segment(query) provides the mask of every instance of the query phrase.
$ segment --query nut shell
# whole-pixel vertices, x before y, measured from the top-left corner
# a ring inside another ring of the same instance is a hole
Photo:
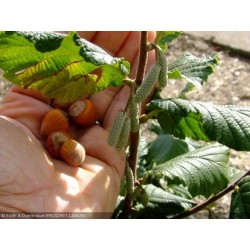
[[[41,135],[46,137],[51,133],[57,131],[68,131],[69,129],[69,123],[68,119],[66,115],[62,110],[56,109],[51,109],[50,111],[46,113],[43,119],[41,124],[40,131]]]
[[[85,151],[84,147],[81,144],[74,140],[70,139],[62,144],[60,151],[60,155],[63,160],[70,165],[75,167],[79,166],[84,162],[86,154]]]
[[[77,101],[71,105],[68,111],[69,115],[71,116],[75,124],[87,127],[95,125],[97,120],[97,114],[96,109],[92,102],[88,99],[83,99],[85,100],[81,100]]]
[[[47,144],[46,144],[48,152],[49,152],[51,156],[55,158],[59,158],[60,156],[60,149],[63,143],[72,138],[70,136],[67,132],[63,131],[58,131],[50,133],[47,139]]]

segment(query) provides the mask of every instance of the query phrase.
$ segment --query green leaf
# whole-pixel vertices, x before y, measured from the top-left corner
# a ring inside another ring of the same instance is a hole
[[[148,167],[152,168],[151,165],[151,161],[150,163],[147,159],[148,153],[148,143],[146,138],[142,135],[141,135],[139,140],[138,153],[138,163],[137,174],[138,178],[142,178],[148,169]]]
[[[149,130],[157,135],[165,134],[164,130],[161,127],[158,122],[156,122],[152,120],[151,123],[151,127],[150,125]],[[202,147],[202,144],[201,143],[196,141],[192,139],[187,137],[184,141],[188,146],[189,151],[191,151],[198,148]],[[147,153],[145,154],[148,154],[148,150]]]
[[[227,105],[214,105],[210,103],[194,101],[189,101],[177,98],[175,99],[153,100],[148,107],[148,110],[159,110],[157,118],[163,130],[177,137],[182,138],[188,137],[195,140],[212,141],[217,141],[233,149],[245,151],[250,150],[250,107],[245,106]]]
[[[167,191],[175,195],[179,196],[183,198],[192,199],[192,196],[188,190],[187,187],[186,187],[181,184],[179,185],[170,185],[167,187]]]
[[[168,78],[171,79],[181,79],[182,77],[182,76],[181,72],[177,69],[176,70],[169,72],[168,73]]]
[[[159,134],[163,133],[165,132],[161,129],[160,125],[152,120],[151,125],[149,128],[151,132],[155,133],[157,135],[161,135]]]
[[[167,192],[162,189],[150,184],[143,186],[148,196],[148,202],[146,206],[144,207],[143,205],[139,204],[135,205],[135,210],[137,210],[137,217],[149,218],[151,217],[156,218],[163,218],[175,215],[193,207],[196,203],[196,202],[171,194]]]
[[[240,181],[238,185],[238,189],[237,189],[232,193],[230,209],[229,218],[232,219],[249,219],[250,217],[250,176],[247,176]]]
[[[170,43],[178,37],[182,32],[178,31],[158,31],[157,34],[155,41],[155,45],[156,44],[160,46],[162,50],[166,50],[168,44]]]
[[[76,32],[71,32],[67,35],[47,32],[0,32],[0,67],[4,72],[4,77],[13,83],[23,88],[27,88],[36,89],[49,98],[53,98],[62,103],[72,102],[80,98],[84,95],[94,94],[110,86],[120,86],[123,80],[129,73],[129,63],[121,59],[114,58],[100,48],[79,37]]]
[[[177,204],[181,206],[185,209],[189,209],[190,208],[197,203],[191,200],[185,199],[175,195],[173,195],[167,192],[162,189],[151,184],[147,184],[149,185],[143,185],[143,187],[145,190],[148,196],[149,202],[153,203],[154,204]]]
[[[188,143],[182,140],[176,138],[168,134],[160,134],[149,146],[148,157],[154,161],[158,164],[163,163],[175,157],[185,153],[189,151]]]
[[[183,78],[187,81],[187,85],[185,87],[182,91],[181,95],[183,95],[187,92],[191,90],[194,86],[199,89],[208,78],[208,76],[212,74],[214,71],[214,67],[218,65],[218,58],[217,54],[201,58],[198,58],[188,53],[185,53],[175,61],[171,63],[169,63],[168,68],[169,72],[168,73],[168,77],[176,79],[177,78]]]
[[[187,153],[173,159],[165,163],[159,165],[149,172],[149,176],[153,178],[162,178],[163,175],[169,183],[182,184],[186,186],[193,197],[200,195],[207,197],[220,191],[227,186],[230,180],[227,169],[227,164],[229,156],[228,149],[224,146],[217,144],[213,145],[213,144]]]

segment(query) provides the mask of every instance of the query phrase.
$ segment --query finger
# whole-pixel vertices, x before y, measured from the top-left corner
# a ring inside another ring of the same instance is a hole
[[[103,124],[103,128],[107,130],[108,131],[110,131],[111,128],[118,112],[118,111],[125,110],[130,94],[130,89],[128,86],[124,86],[117,94],[113,99],[108,110],[107,110],[106,114],[104,118]]]
[[[120,89],[121,88],[118,88],[110,87],[90,97],[90,99],[93,103],[96,109],[97,113],[97,117],[98,121],[103,122],[104,118],[109,107],[113,99],[117,93]]]
[[[96,34],[92,38],[90,41],[101,47],[103,49],[108,53],[112,55],[112,56],[116,56],[116,54],[126,41],[131,32],[116,32],[118,31],[111,32],[107,31],[109,32],[96,32]],[[129,59],[126,55],[126,60],[129,60],[130,62],[130,57]]]
[[[108,132],[101,127],[99,126],[93,126],[85,131],[85,132],[78,140],[84,147],[87,155],[91,156],[98,159],[102,161],[108,165],[114,170],[117,172],[121,179],[122,175],[123,176],[125,165],[125,160],[126,156],[124,151],[122,151],[118,152],[115,148],[110,146],[107,144],[108,138]]]
[[[94,37],[97,32],[95,31],[79,31],[77,32],[78,34],[79,35],[83,38],[89,41],[91,41]]]
[[[109,130],[115,118],[117,111],[123,110],[126,105],[128,99],[129,93],[129,89],[123,92],[112,102],[113,99],[120,89],[114,88],[110,88],[97,94],[92,97],[92,100],[97,109],[98,117],[100,121],[103,121],[105,116],[108,116],[105,120],[104,127]],[[125,59],[129,58],[131,65],[131,72],[130,77],[135,77],[136,72],[139,53],[139,48],[140,32],[130,32],[125,40],[126,41],[120,47],[116,53],[116,56],[121,57],[125,56]],[[155,58],[153,50],[152,52],[148,53],[148,59],[146,68],[146,72],[153,63]],[[153,42],[155,38],[155,32],[148,32],[148,41]],[[110,107],[113,102],[114,104]],[[110,35],[112,38],[111,34]]]
[[[119,57],[123,57],[131,63],[131,72],[130,77],[135,77],[136,70],[139,53],[140,32],[119,32],[119,34],[116,32],[104,32],[90,33],[86,33],[81,35],[86,36],[93,42],[100,45],[105,49],[112,50],[112,54]],[[114,88],[110,88],[97,94],[92,97],[91,98],[97,110],[98,118],[99,121],[103,121],[105,116],[109,117],[105,121],[104,127],[109,129],[111,125],[118,110],[123,110],[126,105],[127,99],[128,101],[129,92],[128,90],[123,92],[118,96],[111,107],[109,106],[113,103],[112,101],[115,96],[120,89]],[[148,63],[146,69],[146,72],[153,63],[154,59],[154,52],[150,52],[148,55]],[[149,42],[154,41],[155,37],[155,32],[148,32],[148,38]],[[114,35],[119,39],[113,39]]]
[[[121,50],[125,59],[131,62],[137,54],[139,47],[139,40],[140,32],[78,32],[79,35],[100,46],[108,52],[114,56],[119,55],[119,51]],[[97,112],[98,120],[102,122],[111,104],[114,97],[120,90],[120,88],[109,88],[103,91],[102,91],[91,97],[91,101],[92,100],[96,108]],[[124,50],[124,44],[130,41],[130,45],[134,43],[131,49],[126,46]],[[123,104],[117,107],[119,109],[124,107]],[[125,49],[128,49],[126,53]]]
[[[40,139],[40,125],[43,117],[51,108],[47,104],[43,102],[44,98],[38,93],[34,91],[30,90],[23,90],[16,87],[12,87],[5,97],[3,103],[0,107],[0,115],[12,118],[20,122],[31,130],[36,137]]]
[[[47,104],[50,102],[50,99],[46,97],[40,92],[34,89],[23,89],[19,87],[14,85],[14,86],[11,87],[10,91],[13,92],[22,94],[28,96],[32,97],[43,102]]]
[[[140,32],[129,32],[129,33],[126,39],[117,51],[116,50],[115,56],[118,57],[123,57],[131,63],[131,71],[130,75],[132,79],[133,78],[135,77],[136,70],[136,66],[135,61],[136,63],[139,53],[139,49],[140,43],[139,45],[140,37]]]

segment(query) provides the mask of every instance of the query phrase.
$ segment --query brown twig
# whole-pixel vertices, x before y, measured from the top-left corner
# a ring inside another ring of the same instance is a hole
[[[146,65],[147,59],[147,33],[146,31],[142,31],[141,33],[140,46],[140,50],[138,66],[137,70],[136,77],[135,81],[136,85],[140,85],[143,79],[145,72]],[[135,178],[136,180],[136,175],[137,157],[139,141],[139,132],[135,132],[137,133],[131,133],[131,140],[129,156],[128,161],[129,165],[133,172]]]
[[[147,31],[143,31],[141,32],[140,49],[139,60],[138,65],[135,82],[136,82],[137,85],[140,85],[144,77],[146,67],[147,57]]]
[[[136,76],[135,83],[138,87],[141,84],[144,77],[146,67],[147,57],[147,31],[143,31],[141,32],[140,45],[139,58]],[[130,139],[129,153],[128,160],[129,165],[133,172],[134,178],[136,182],[136,178],[137,158],[138,153],[139,137],[139,132],[135,133],[131,132]],[[122,213],[121,214],[121,218],[127,218],[130,213],[132,205],[132,201],[128,198],[130,197],[125,197],[125,201]],[[132,95],[135,93],[130,93]],[[134,88],[133,91],[134,92]]]
[[[246,173],[237,180],[220,192],[204,202],[181,214],[174,217],[172,218],[175,219],[180,219],[185,218],[202,210],[206,208],[207,206],[216,201],[231,191],[233,191],[239,182],[245,177],[249,175],[250,175],[250,168]]]

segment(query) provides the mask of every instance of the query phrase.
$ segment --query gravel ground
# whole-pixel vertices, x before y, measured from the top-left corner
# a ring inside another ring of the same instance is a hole
[[[195,56],[200,57],[210,54],[215,51],[219,53],[220,65],[212,76],[210,76],[208,81],[200,92],[193,92],[187,95],[189,99],[214,102],[216,104],[227,104],[250,105],[250,86],[249,82],[250,76],[250,58],[244,56],[232,51],[225,50],[224,48],[205,41],[199,38],[184,34],[175,42],[169,46],[169,52],[168,57],[170,61],[179,56],[185,52],[189,52]],[[250,167],[250,152],[238,152],[231,150],[231,157],[229,162],[229,166],[245,170]],[[216,214],[218,218],[228,218],[230,197],[231,193],[219,200],[212,209]],[[164,94],[165,97],[175,97],[183,87],[184,82],[177,80],[171,80]],[[0,74],[0,102],[8,90],[11,85],[1,77],[1,71]],[[207,218],[209,212],[203,211],[194,216],[194,218]]]

